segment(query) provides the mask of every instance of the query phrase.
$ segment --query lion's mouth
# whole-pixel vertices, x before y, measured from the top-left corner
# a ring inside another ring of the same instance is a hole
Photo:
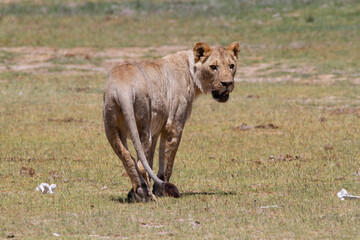
[[[227,90],[221,93],[215,90],[212,90],[212,95],[213,97],[216,101],[224,103],[224,102],[228,101],[229,97],[229,91]]]

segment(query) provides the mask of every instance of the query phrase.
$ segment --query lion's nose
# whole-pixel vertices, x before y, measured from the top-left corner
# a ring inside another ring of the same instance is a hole
[[[225,82],[221,82],[222,85],[226,87],[228,87],[233,84],[233,81],[227,81]]]

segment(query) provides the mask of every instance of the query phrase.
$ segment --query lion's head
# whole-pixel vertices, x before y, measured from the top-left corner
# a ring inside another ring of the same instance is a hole
[[[234,88],[234,78],[237,66],[236,63],[240,49],[239,43],[235,42],[231,43],[227,48],[219,47],[211,47],[205,43],[199,42],[194,45],[193,51],[194,53],[194,71],[195,77],[201,87],[201,90],[205,93],[211,92],[214,99],[219,102],[226,102],[229,98],[229,94]]]

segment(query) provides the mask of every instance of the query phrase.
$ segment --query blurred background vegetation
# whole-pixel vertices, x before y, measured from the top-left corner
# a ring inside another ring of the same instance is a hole
[[[194,42],[203,41],[213,44],[226,45],[233,41],[241,41],[244,56],[253,55],[253,62],[260,57],[262,61],[286,60],[319,64],[329,70],[355,70],[359,67],[360,51],[360,3],[356,0],[260,0],[255,1],[241,0],[236,1],[224,0],[195,1],[155,0],[147,1],[143,0],[127,1],[90,0],[57,1],[53,0],[15,1],[5,4],[0,4],[0,46],[12,47],[17,46],[46,46],[68,48],[80,46],[96,48],[175,45],[185,45],[191,47]]]

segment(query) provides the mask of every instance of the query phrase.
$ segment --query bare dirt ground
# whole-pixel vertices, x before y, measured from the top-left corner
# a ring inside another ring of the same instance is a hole
[[[0,4],[5,4],[18,2],[20,0],[0,0]]]
[[[0,62],[0,72],[10,71],[17,72],[27,72],[43,74],[58,74],[67,75],[92,73],[96,72],[105,73],[114,65],[123,63],[129,61],[140,61],[162,57],[168,54],[187,49],[187,46],[165,46],[156,48],[152,47],[142,48],[137,47],[131,48],[117,48],[99,49],[78,47],[74,48],[31,47],[14,47],[10,48],[4,47],[0,48],[0,53],[11,56]],[[261,82],[276,82],[287,81],[300,82],[310,84],[333,84],[335,81],[350,80],[345,76],[341,77],[332,74],[320,74],[314,66],[310,66],[303,64],[288,65],[275,62],[271,63],[267,62],[262,63],[242,64],[241,59],[236,78],[237,81]],[[354,84],[360,84],[360,77],[350,78]]]
[[[70,74],[78,71],[82,72],[86,71],[93,72],[107,72],[109,68],[115,64],[120,64],[129,61],[139,61],[139,59],[159,57],[178,51],[187,49],[185,46],[163,46],[165,47],[153,48],[130,48],[108,49],[99,50],[91,48],[82,48],[82,47],[67,49],[69,48],[64,49],[47,47],[20,47],[8,48],[6,47],[0,48],[0,52],[2,51],[13,55],[11,58],[6,60],[2,63],[0,63],[0,72],[7,71],[20,71],[38,73],[43,73],[50,68],[59,67],[64,68],[58,73],[63,74]]]

